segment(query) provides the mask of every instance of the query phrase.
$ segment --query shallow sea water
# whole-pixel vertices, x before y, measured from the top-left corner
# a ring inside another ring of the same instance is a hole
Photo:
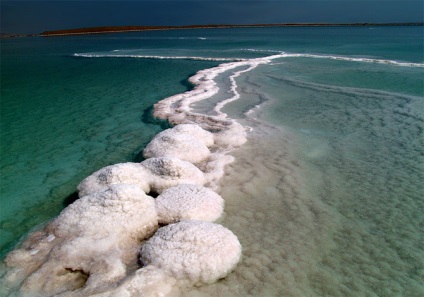
[[[181,296],[424,296],[424,233],[424,189],[422,185],[424,168],[424,97],[423,68],[343,60],[318,59],[305,57],[278,58],[236,78],[241,99],[227,104],[223,111],[249,129],[248,142],[232,154],[237,160],[229,165],[220,186],[220,193],[225,200],[225,216],[220,222],[238,236],[243,248],[243,257],[235,271],[215,284],[183,290]],[[166,40],[179,49],[180,54],[216,58],[216,52],[209,55],[205,51],[185,50],[182,45],[174,42],[191,41],[185,47],[203,46],[218,50],[227,48],[232,57],[238,52],[240,58],[274,54],[246,49],[316,53],[390,60],[423,64],[420,28],[378,28],[379,33],[353,28],[331,28],[327,31],[286,29],[219,30],[163,33],[156,39],[148,34],[155,42]],[[123,133],[123,138],[106,144],[98,150],[116,152],[134,142],[132,149],[109,162],[120,162],[133,158],[146,142],[134,140],[134,133]],[[220,95],[224,99],[231,97],[227,71],[217,81],[221,91],[212,101],[195,103],[194,110],[208,113]],[[145,63],[146,59],[114,58],[75,58],[79,61],[100,61],[104,63],[130,63],[135,67],[133,60]],[[191,64],[194,68],[223,61],[203,62],[181,60],[181,68]],[[162,128],[154,125],[137,127],[137,131],[149,132],[149,137]],[[116,103],[116,109],[110,109],[109,117],[120,115],[127,118],[121,104]],[[92,137],[106,138],[110,127],[105,124],[104,136],[97,130],[92,131]],[[208,39],[175,39],[173,34],[191,37],[201,36]],[[140,115],[140,110],[149,107],[151,103],[139,107],[135,105],[132,113]],[[87,154],[78,161],[88,165],[92,155]],[[119,131],[126,122],[110,121]],[[403,47],[401,40],[405,38],[415,41]],[[151,89],[141,89],[145,82],[139,81],[139,88],[151,95]],[[352,32],[353,41],[346,40],[346,32]],[[98,163],[85,169],[94,172]],[[104,55],[118,53],[96,50]],[[230,42],[229,32],[238,38]],[[139,92],[134,81],[133,94]],[[171,93],[174,80],[166,91]],[[156,73],[158,65],[153,65],[152,72]],[[121,100],[127,100],[128,96],[124,93]],[[187,86],[180,85],[177,93]],[[176,55],[172,50],[166,56]],[[180,60],[162,60],[175,63]]]
[[[423,278],[423,198],[424,188],[422,184],[424,168],[422,98],[377,91],[335,87],[270,77],[268,69],[251,75],[239,84],[240,88],[256,94],[258,103],[261,97],[270,100],[269,106],[254,114],[262,122],[249,120],[245,123],[253,128],[247,144],[235,154],[237,161],[231,165],[228,176],[224,179],[222,192],[227,204],[227,216],[224,223],[234,230],[244,244],[243,260],[236,272],[221,284],[199,289],[205,296],[225,294],[229,296],[420,296],[424,293]],[[265,122],[276,124],[280,127],[264,125]],[[244,110],[240,102],[238,108]],[[192,297],[199,293],[194,291]]]
[[[107,64],[100,60],[71,57],[73,52],[96,44],[96,39],[72,38],[66,39],[42,39],[38,38],[7,40],[2,46],[1,131],[1,201],[0,214],[1,222],[0,234],[1,257],[27,231],[57,215],[66,204],[72,202],[77,185],[84,177],[107,165],[140,159],[139,154],[152,137],[163,129],[150,115],[153,104],[163,98],[187,90],[188,86],[184,79],[201,68],[210,67],[211,63],[195,61],[186,62],[177,60],[168,61],[154,60],[109,60]],[[106,38],[102,42],[103,46],[116,46]]]

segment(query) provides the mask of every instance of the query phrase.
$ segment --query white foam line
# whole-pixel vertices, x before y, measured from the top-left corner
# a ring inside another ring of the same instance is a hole
[[[326,59],[346,61],[356,62],[373,63],[407,67],[415,67],[424,68],[424,63],[401,62],[392,60],[383,59],[361,58],[356,58],[343,56],[321,55],[318,54],[288,53],[271,50],[242,49],[240,49],[244,51],[259,52],[278,53],[279,58],[301,57],[308,58]],[[187,56],[168,56],[148,55],[126,54],[104,54],[82,53],[75,53],[72,55],[76,57],[97,58],[131,58],[154,59],[177,59],[192,60],[215,61],[228,61],[232,62],[237,61],[253,61],[256,59],[232,58],[215,58],[209,57]],[[112,52],[116,52],[120,50],[115,50]],[[269,58],[268,56],[263,58]]]
[[[282,53],[282,51],[274,50],[268,50],[254,49],[246,48],[242,48],[239,50],[246,51],[254,52],[263,53]]]
[[[212,61],[243,61],[247,59],[237,58],[211,58],[207,57],[185,56],[163,56],[147,55],[125,54],[97,54],[75,53],[72,55],[76,57],[93,58],[129,58],[152,59],[172,59],[189,60]],[[114,52],[118,51],[119,50],[114,50]]]
[[[336,60],[347,61],[358,62],[373,63],[391,65],[395,66],[412,67],[424,67],[424,63],[401,62],[392,60],[381,59],[361,58],[356,58],[340,56],[325,55],[307,54],[285,54],[285,57],[301,57],[310,58],[327,59]]]

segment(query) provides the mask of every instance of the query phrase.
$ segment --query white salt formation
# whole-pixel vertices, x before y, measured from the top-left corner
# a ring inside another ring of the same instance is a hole
[[[234,269],[241,256],[241,246],[236,236],[225,227],[205,221],[215,221],[223,214],[224,200],[218,194],[202,186],[208,178],[217,177],[213,164],[226,164],[218,160],[229,160],[229,156],[210,153],[207,147],[214,145],[214,135],[193,124],[177,126],[163,133],[178,138],[190,137],[206,148],[209,161],[203,164],[210,171],[206,175],[195,166],[174,156],[151,158],[139,163],[125,163],[108,166],[94,173],[82,181],[78,187],[80,199],[69,206],[53,221],[41,231],[34,234],[23,243],[22,247],[9,254],[5,262],[10,268],[4,279],[7,287],[20,287],[20,294],[24,296],[149,296],[166,295],[188,286],[212,283],[225,276]],[[159,218],[156,211],[160,211],[160,224],[179,223],[165,227],[143,246],[143,240],[152,235],[158,228]],[[137,266],[137,256],[141,247],[142,262],[149,265],[132,273]],[[160,193],[156,201],[145,193]],[[180,265],[189,265],[182,270]]]
[[[169,275],[176,279],[192,285],[210,284],[224,277],[235,268],[241,257],[241,246],[236,236],[229,230],[221,225],[208,222],[198,221],[182,221],[159,229],[142,247],[141,252],[141,261],[146,265],[152,265],[162,269]]]
[[[193,163],[200,163],[210,156],[210,152],[208,147],[213,145],[213,134],[198,127],[200,126],[187,124],[185,125],[179,125],[171,129],[166,130],[158,134],[147,146],[143,152],[144,158],[161,157],[174,157]]]
[[[175,279],[169,276],[162,270],[152,265],[149,265],[136,271],[120,283],[117,287],[109,289],[106,292],[93,295],[86,295],[84,296],[103,297],[128,297],[132,296],[136,297],[171,296],[175,297],[180,296],[178,293],[178,281]],[[73,297],[72,292],[68,294],[59,295],[62,297]]]
[[[196,167],[190,163],[174,158],[152,158],[139,163],[122,163],[108,166],[97,171],[82,181],[78,186],[79,196],[81,197],[99,191],[103,190],[114,184],[132,184],[136,185],[146,193],[155,192],[160,193],[165,189],[183,183],[191,183],[203,185],[205,182],[203,173]]]
[[[149,186],[146,177],[146,172],[142,166],[138,163],[121,163],[105,167],[95,172],[83,180],[77,187],[78,191],[80,197],[100,191],[102,191],[112,185],[119,184],[133,184],[138,186],[145,192],[149,192]]]
[[[210,152],[208,148],[194,137],[193,136],[176,134],[178,135],[160,135],[160,134],[152,140],[146,148],[143,153],[145,158],[157,157],[175,157],[180,159],[186,161],[193,163],[198,163],[204,160],[209,156]]]
[[[212,222],[218,219],[222,215],[224,208],[224,201],[220,195],[207,188],[195,185],[189,185],[185,184],[170,188],[166,190],[156,198],[156,211],[157,209],[159,223],[164,224],[168,224],[178,222],[184,220],[199,220]]]
[[[206,182],[204,174],[194,165],[176,158],[151,158],[139,163],[149,172],[148,176],[150,189],[149,192],[160,193],[169,188],[181,184],[193,184],[202,185]]]
[[[228,154],[232,149],[241,145],[246,141],[244,128],[236,122],[231,121],[219,120],[212,117],[206,117],[201,120],[203,126],[207,129],[211,129],[214,133],[208,131],[195,124],[181,124],[160,133],[148,144],[143,152],[145,158],[161,157],[176,158],[195,164],[204,172],[205,180],[204,184],[216,190],[218,186],[219,181],[224,174],[224,167],[229,163],[233,162],[234,158]],[[189,182],[194,184],[196,182]]]
[[[172,124],[176,125],[180,124],[195,123],[204,129],[215,133],[215,144],[225,148],[237,148],[246,142],[246,133],[243,127],[235,121],[227,118],[225,113],[221,112],[226,103],[236,100],[240,97],[236,90],[236,86],[234,78],[238,76],[243,72],[250,71],[260,65],[269,63],[274,59],[288,56],[284,52],[276,55],[222,64],[219,66],[199,71],[193,76],[188,79],[195,87],[194,89],[186,92],[169,97],[155,104],[154,115],[159,118],[168,120]],[[230,70],[236,69],[242,67],[248,67],[248,69],[236,71],[230,76],[232,97],[224,100],[213,109],[217,113],[216,117],[193,112],[190,105],[196,102],[207,99],[218,93],[219,88],[214,80],[218,75]]]
[[[154,199],[148,196],[135,185],[122,185],[113,185],[105,191],[91,194],[83,197],[69,206],[52,222],[45,228],[46,236],[28,243],[22,249],[16,250],[9,254],[6,260],[7,265],[16,268],[9,273],[9,281],[20,281],[25,279],[22,286],[22,291],[30,296],[36,295],[47,296],[58,294],[68,290],[74,290],[84,286],[86,292],[101,286],[115,283],[126,276],[126,265],[136,261],[138,250],[141,240],[151,235],[156,231],[158,224]]]
[[[190,135],[196,138],[200,141],[206,146],[209,147],[213,145],[214,143],[214,134],[201,128],[199,125],[195,124],[179,124],[171,129],[177,133],[179,133],[189,135]]]
[[[140,259],[146,266],[138,270],[122,282],[115,288],[104,293],[94,295],[98,297],[133,296],[141,297],[162,296],[178,296],[178,290],[195,285],[211,284],[226,276],[235,268],[241,257],[241,246],[236,236],[228,229],[220,225],[208,222],[198,221],[184,221],[161,228],[143,246],[140,253]],[[70,294],[65,296],[74,296]]]

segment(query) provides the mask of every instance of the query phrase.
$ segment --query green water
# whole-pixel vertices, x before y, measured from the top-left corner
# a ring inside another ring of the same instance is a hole
[[[74,58],[70,54],[84,47],[84,41],[68,39],[47,40],[35,38],[22,40],[7,40],[2,45],[1,128],[1,234],[0,238],[2,254],[10,248],[11,244],[35,226],[57,215],[66,204],[72,201],[76,186],[83,178],[99,168],[119,162],[133,161],[152,137],[162,129],[159,125],[149,123],[148,108],[164,97],[186,90],[189,86],[181,79],[211,64],[206,62],[163,61],[157,60],[112,60],[106,61]]]

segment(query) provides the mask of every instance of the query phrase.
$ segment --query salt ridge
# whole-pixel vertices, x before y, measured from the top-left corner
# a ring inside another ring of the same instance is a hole
[[[189,78],[190,83],[196,86],[194,89],[189,91],[168,97],[155,104],[155,108],[154,115],[160,118],[169,120],[174,124],[184,123],[188,118],[192,119],[197,117],[199,126],[205,126],[201,119],[205,117],[204,115],[195,113],[191,111],[190,105],[196,102],[209,98],[218,93],[219,89],[215,81],[216,77],[223,72],[243,66],[248,66],[249,68],[244,70],[236,71],[230,76],[232,97],[220,102],[213,110],[218,113],[218,117],[208,116],[208,118],[213,118],[219,122],[226,121],[227,125],[235,124],[235,121],[227,118],[226,114],[222,113],[221,110],[227,103],[234,101],[240,98],[240,94],[236,91],[237,85],[235,80],[240,74],[251,71],[261,64],[267,64],[276,59],[286,57],[285,52],[280,54],[228,63],[225,63],[215,67],[198,71],[195,75]],[[211,129],[214,127],[208,127]]]
[[[336,60],[347,61],[358,62],[373,63],[391,65],[395,66],[410,67],[417,67],[421,68],[424,67],[424,63],[420,63],[402,62],[391,60],[383,59],[361,58],[356,58],[340,56],[325,55],[307,54],[286,54],[286,57],[304,57],[308,58],[327,59]]]
[[[262,53],[279,53],[280,58],[306,58],[325,59],[345,61],[358,62],[382,64],[404,67],[413,67],[424,68],[424,63],[404,62],[393,60],[383,59],[365,58],[357,57],[359,58],[335,55],[315,54],[293,53],[287,53],[282,51],[270,50],[246,49],[240,49],[243,51]],[[76,57],[95,58],[106,58],[110,57],[117,58],[132,58],[155,59],[183,59],[188,60],[211,61],[253,61],[257,59],[235,58],[199,57],[200,56],[170,56],[148,55],[126,54],[118,55],[120,54],[106,54],[84,53],[75,53],[72,55]],[[263,57],[266,58],[271,58],[274,56]],[[115,50],[112,52],[117,52],[120,50]]]

